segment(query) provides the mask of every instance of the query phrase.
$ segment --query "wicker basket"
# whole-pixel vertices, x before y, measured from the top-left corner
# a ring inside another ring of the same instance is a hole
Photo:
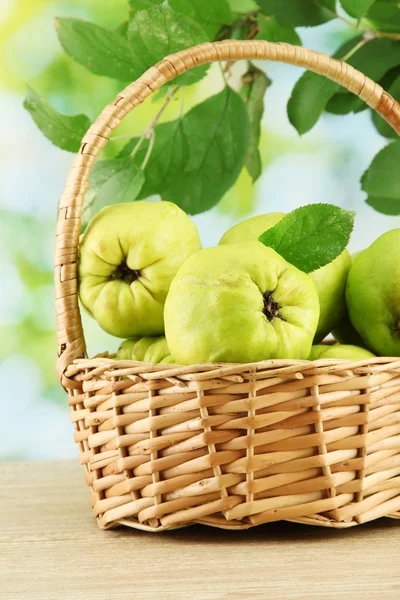
[[[81,211],[89,174],[96,156],[125,115],[166,82],[194,66],[215,61],[257,58],[291,63],[322,74],[356,93],[400,133],[400,106],[381,87],[345,63],[301,47],[261,41],[228,41],[203,44],[167,57],[116,96],[114,102],[105,108],[83,139],[60,200],[55,253],[56,308],[58,333],[58,374],[63,387],[67,390],[80,456],[91,491],[91,506],[101,529],[121,524],[150,531],[159,531],[199,523],[227,529],[245,529],[268,521],[287,520],[339,528],[353,526],[383,516],[400,517],[400,358],[375,358],[358,362],[328,360],[308,361],[271,360],[252,364],[204,364],[185,367],[112,360],[108,356],[87,359],[77,296],[77,261]]]

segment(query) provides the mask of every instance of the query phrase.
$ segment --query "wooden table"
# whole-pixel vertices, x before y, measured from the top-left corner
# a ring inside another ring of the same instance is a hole
[[[196,526],[161,534],[149,534],[125,528],[106,531],[99,530],[89,508],[87,488],[83,480],[83,470],[76,462],[0,462],[0,600],[142,600],[151,599],[184,600],[311,599],[332,599],[395,600],[400,598],[400,521],[385,519],[352,529],[338,531],[286,523],[271,524],[243,532],[225,532],[210,528]]]

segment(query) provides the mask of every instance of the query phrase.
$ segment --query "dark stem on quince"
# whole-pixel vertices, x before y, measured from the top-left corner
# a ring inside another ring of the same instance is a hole
[[[274,301],[272,296],[272,292],[265,292],[263,295],[263,311],[262,311],[269,321],[271,321],[275,318],[279,318],[283,320],[283,318],[280,314],[279,311],[281,307],[278,303]]]
[[[119,265],[113,272],[111,275],[111,280],[122,280],[129,285],[130,285],[139,278],[140,274],[140,270],[131,270],[125,262]]]

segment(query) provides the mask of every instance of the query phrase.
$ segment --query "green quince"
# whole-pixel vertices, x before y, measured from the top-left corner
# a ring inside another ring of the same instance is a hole
[[[335,359],[360,360],[366,359],[376,356],[364,348],[353,345],[338,344],[330,345],[321,344],[313,346],[308,360],[315,360],[328,358]]]
[[[372,245],[357,256],[350,271],[346,289],[346,299],[349,315],[352,323],[368,348],[378,355],[385,356],[400,356],[400,229],[395,229],[381,235]]]
[[[316,284],[319,297],[320,307],[320,316],[314,342],[318,343],[339,323],[345,312],[345,289],[347,278],[351,265],[351,258],[346,248],[334,261],[309,274]],[[226,232],[218,244],[229,244],[258,239],[260,235],[278,222],[284,217],[286,213],[271,213],[257,216],[247,219],[236,225]]]
[[[82,305],[104,330],[113,335],[126,338],[147,335],[159,335],[164,333],[163,313],[165,300],[172,280],[179,268],[189,256],[202,248],[196,226],[191,220],[177,205],[165,201],[159,202],[137,201],[138,202],[116,204],[102,209],[90,222],[81,240],[79,255],[79,294]]]
[[[354,327],[351,321],[348,313],[347,306],[345,312],[340,322],[335,325],[331,332],[336,341],[340,344],[348,344],[357,346],[364,347],[365,345],[364,341]],[[362,251],[358,251],[350,255],[353,263],[355,259]]]
[[[272,249],[256,241],[214,247],[202,250],[190,257],[178,272],[171,285],[165,306],[165,326],[167,342],[174,360],[180,364],[193,364],[205,362],[250,362],[276,358],[286,359],[305,359],[309,356],[319,317],[319,302],[315,284],[309,276],[288,263]]]
[[[167,344],[165,336],[153,337],[148,336],[140,338],[136,337],[125,340],[120,345],[116,354],[116,360],[127,360],[140,361],[153,364],[164,363],[172,364],[174,363]]]

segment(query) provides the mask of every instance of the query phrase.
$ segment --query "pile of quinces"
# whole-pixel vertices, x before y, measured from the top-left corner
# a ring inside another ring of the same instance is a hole
[[[333,262],[309,274],[301,271],[257,239],[284,217],[284,213],[271,213],[249,218],[226,232],[216,247],[203,249],[195,223],[176,205],[168,202],[139,201],[109,206],[103,209],[91,220],[80,242],[79,263],[79,297],[83,306],[105,331],[125,340],[118,349],[117,359],[186,365],[214,362],[245,363],[271,359],[319,359],[324,358],[362,360],[376,356],[400,356],[400,229],[390,231],[381,236],[368,248],[351,257],[346,248]],[[340,344],[320,344],[330,332]]]

